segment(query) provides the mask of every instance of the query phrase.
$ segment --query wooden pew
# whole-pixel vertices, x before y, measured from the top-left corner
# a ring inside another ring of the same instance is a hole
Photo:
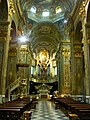
[[[90,105],[88,104],[77,104],[75,105],[71,105],[69,109],[70,109],[71,112],[77,114],[80,119],[81,120],[90,120]]]
[[[4,104],[0,105],[0,120],[19,120],[22,115],[23,115],[24,111],[25,111],[32,106],[32,104],[35,99],[34,97],[32,100],[28,97],[24,97],[26,98],[19,98],[15,100],[6,102],[7,103],[2,103]]]
[[[90,109],[81,110],[83,109],[77,111],[79,112],[77,113],[80,119],[81,120],[90,120]]]
[[[66,110],[68,110],[67,114],[70,113],[75,114],[79,116],[80,120],[90,120],[90,104],[84,103],[79,102],[81,101],[76,101],[70,98],[57,98],[56,101],[57,102],[61,105],[60,106]]]
[[[78,101],[76,101],[70,98],[57,98],[56,101],[57,102],[59,103],[61,107],[65,108],[67,111],[69,106],[67,105],[72,104],[80,104],[80,102]]]
[[[24,120],[31,120],[32,111],[25,111],[24,114]]]
[[[12,108],[13,109],[7,108],[2,108],[4,109],[0,108],[0,120],[19,120],[19,118],[20,118],[22,114],[20,109],[18,108],[19,109],[14,108],[16,109]]]

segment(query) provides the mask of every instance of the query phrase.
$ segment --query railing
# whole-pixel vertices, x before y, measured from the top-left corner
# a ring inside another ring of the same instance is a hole
[[[10,96],[11,92],[20,86],[20,76],[19,78],[14,81],[14,82],[9,85],[7,89],[8,89],[8,98],[10,102]]]
[[[20,80],[20,76],[19,78],[12,83],[11,83],[9,87],[9,91],[11,92],[17,88],[18,87],[19,87]]]

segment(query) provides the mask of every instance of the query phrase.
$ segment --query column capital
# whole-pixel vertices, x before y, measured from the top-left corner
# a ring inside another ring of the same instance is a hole
[[[7,26],[11,23],[8,21],[0,21],[0,26],[6,26],[7,24]]]
[[[84,19],[86,17],[86,13],[85,9],[86,5],[86,1],[84,0],[82,3],[82,4],[80,8],[79,14],[82,19]]]
[[[0,41],[6,41],[8,39],[5,37],[1,37],[0,35]]]
[[[75,57],[82,57],[83,52],[82,49],[82,44],[74,44],[74,53]]]
[[[11,23],[8,21],[0,21],[0,41],[6,41],[7,40],[8,30],[8,25]],[[9,36],[8,35],[8,37],[9,37]]]
[[[74,37],[75,33],[75,31],[72,31],[69,33],[70,37]]]

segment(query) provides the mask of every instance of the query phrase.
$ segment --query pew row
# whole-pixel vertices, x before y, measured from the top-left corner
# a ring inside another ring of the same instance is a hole
[[[30,99],[30,97],[24,97],[22,98],[17,98],[16,100],[10,101],[7,102],[2,104],[1,106],[0,104],[0,120],[20,120],[21,118],[22,116],[23,118],[23,113],[29,109],[30,110],[32,108],[33,104],[33,102],[37,99],[35,98]]]
[[[79,119],[82,120],[90,120],[90,104],[80,102],[80,101],[73,100],[72,98],[68,97],[66,98],[54,98],[55,108],[60,108],[65,110],[66,112],[67,110],[66,114],[68,115],[70,114],[74,114],[78,115]]]

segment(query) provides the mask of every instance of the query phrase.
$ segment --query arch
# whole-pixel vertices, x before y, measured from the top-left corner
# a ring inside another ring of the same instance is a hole
[[[76,28],[75,37],[75,42],[83,43],[82,42],[83,35],[82,30],[82,22],[81,21],[77,24]]]
[[[1,0],[0,5],[0,21],[6,20],[5,21],[8,19],[8,5],[7,0]]]
[[[10,36],[11,38],[11,42],[14,42],[16,39],[16,26],[14,21],[12,21],[11,28]]]
[[[82,24],[82,23],[80,20],[77,24],[75,32],[75,44],[74,48],[75,54],[76,55],[75,58],[75,73],[76,71],[75,75],[76,73],[75,80],[77,80],[78,82],[75,81],[75,83],[76,89],[75,87],[76,91],[76,94],[80,94],[84,95],[84,86],[83,86],[85,75],[85,65],[84,67],[85,64],[83,50],[83,45],[82,41],[83,37]],[[81,91],[78,90],[81,89]],[[79,77],[78,75],[79,72]],[[78,53],[78,57],[77,55]]]
[[[87,12],[87,16],[86,21],[89,22],[90,22],[90,1],[88,7]]]

